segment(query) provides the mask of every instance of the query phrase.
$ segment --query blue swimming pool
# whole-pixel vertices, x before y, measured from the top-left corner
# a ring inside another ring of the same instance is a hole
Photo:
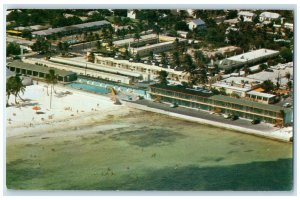
[[[71,87],[77,89],[79,89],[87,91],[101,94],[105,94],[110,92],[110,90],[103,87],[102,87],[91,85],[86,84],[82,83],[73,82],[73,83],[66,84],[66,86]]]
[[[141,96],[145,96],[145,98],[147,94],[145,90],[141,89],[139,89],[123,86],[119,85],[116,83],[108,83],[102,82],[99,80],[91,80],[83,78],[78,78],[77,83],[86,85],[98,87],[102,88],[111,87],[115,89],[118,92],[126,94],[132,94]]]

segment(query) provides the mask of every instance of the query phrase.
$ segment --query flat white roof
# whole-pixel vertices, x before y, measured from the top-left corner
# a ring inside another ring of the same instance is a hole
[[[221,80],[222,82],[231,83],[233,81],[234,83],[241,84],[243,80],[245,84],[246,83],[254,83],[258,84],[262,82],[261,80],[251,78],[243,77],[231,77]]]
[[[224,83],[220,82],[219,82],[212,84],[212,86],[217,87],[222,87],[226,89],[226,88],[237,91],[246,92],[251,90],[251,88],[247,87],[241,88],[243,87],[240,87],[232,86],[228,84],[223,82]]]
[[[98,21],[85,23],[79,24],[68,26],[56,28],[49,29],[45,30],[37,31],[32,32],[33,35],[50,35],[56,33],[67,31],[81,29],[88,28],[96,26],[101,26],[106,25],[111,23],[105,20],[101,20],[103,21]]]
[[[248,68],[250,69],[248,70],[252,71],[259,70],[260,69],[259,65],[256,65]]]
[[[136,40],[133,38],[129,38],[127,39],[114,41],[113,44],[116,45],[121,45],[135,42]],[[138,41],[140,42],[144,40],[153,39],[157,38],[157,35],[155,34],[147,34],[149,35],[144,35],[140,37],[142,38]]]
[[[103,57],[99,55],[95,55],[102,60],[110,61],[115,63],[124,64],[135,67],[133,66],[144,68],[148,70],[152,70],[161,71],[163,70],[173,74],[180,75],[185,75],[186,73],[182,71],[175,71],[174,69],[170,69],[161,67],[154,65],[150,65],[142,63],[129,62],[128,60],[117,60],[113,58],[109,57]]]
[[[253,13],[248,11],[241,11],[237,14],[240,15],[244,16],[248,16],[252,17],[256,15],[256,14]]]
[[[267,98],[271,98],[276,96],[276,95],[265,93],[253,91],[250,91],[246,93],[248,94],[258,96]]]
[[[240,62],[245,62],[250,61],[255,59],[260,58],[267,56],[274,55],[279,53],[279,51],[267,49],[258,49],[260,50],[256,50],[252,51],[242,54],[227,58],[227,60],[235,61]]]
[[[271,12],[264,12],[260,14],[260,17],[262,17],[276,19],[280,17],[280,14]]]
[[[52,61],[62,63],[67,65],[68,64],[78,66],[85,68],[85,67],[103,71],[108,72],[125,75],[135,77],[141,77],[141,74],[136,72],[133,72],[112,67],[106,67],[99,64],[83,61],[77,59],[65,58],[57,57],[53,57],[49,60]]]
[[[150,45],[137,48],[131,48],[132,50],[139,51],[147,49],[149,49],[162,46],[168,45],[173,43],[173,41],[168,42],[159,43],[151,45]]]

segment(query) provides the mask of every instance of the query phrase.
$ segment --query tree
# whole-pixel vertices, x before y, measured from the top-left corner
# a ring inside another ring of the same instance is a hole
[[[183,71],[189,74],[189,84],[193,84],[197,81],[199,77],[198,74],[197,67],[194,63],[191,56],[192,55],[186,54],[184,58],[184,62],[183,66],[184,70]]]
[[[203,63],[207,63],[208,62],[208,58],[204,55],[202,51],[195,51],[194,53],[194,57],[198,65],[199,64],[200,66],[200,62],[202,65]]]
[[[230,19],[237,18],[237,14],[238,14],[237,10],[229,10],[229,11],[226,16],[226,19]]]
[[[159,80],[160,84],[165,85],[169,84],[168,83],[167,78],[168,75],[168,72],[167,72],[163,70],[159,72]]]
[[[63,42],[59,42],[58,45],[59,50],[63,53],[61,54],[64,55],[68,52],[69,48],[70,45],[66,42],[61,43]]]
[[[20,45],[14,42],[12,42],[8,44],[6,48],[6,56],[15,55],[19,55],[21,50],[20,47]]]
[[[290,62],[293,61],[293,54],[291,50],[288,48],[284,47],[280,50],[280,54],[283,59],[285,59],[286,62]]]
[[[11,77],[7,79],[6,86],[6,97],[7,95],[6,107],[10,106],[9,105],[9,99],[11,94],[13,94],[13,87],[14,81],[14,77]]]
[[[175,26],[175,30],[189,31],[189,29],[187,23],[183,21],[178,21],[180,22],[176,22]]]
[[[22,37],[24,38],[28,38],[30,41],[32,39],[32,35],[30,30],[26,29],[22,31]]]
[[[180,66],[181,64],[180,56],[178,51],[174,51],[172,55],[172,58],[173,62],[176,66]]]
[[[288,81],[287,84],[288,89],[291,90],[293,85],[292,82],[293,81]]]
[[[260,70],[262,71],[268,68],[269,67],[265,64],[260,64],[259,67]]]
[[[167,65],[168,63],[168,61],[167,56],[165,52],[163,52],[159,55],[161,55],[161,62],[163,65]]]
[[[159,36],[161,32],[161,28],[157,25],[156,24],[153,28],[154,34],[155,32],[158,38],[157,43],[159,43]]]
[[[54,84],[56,84],[58,80],[57,77],[56,73],[55,75],[55,71],[54,69],[50,69],[49,72],[50,73],[46,75],[46,82],[50,84],[51,84],[51,88],[50,99],[50,108],[51,110],[52,102],[52,92],[54,89]]]
[[[13,94],[15,97],[15,104],[18,104],[17,99],[18,96],[21,100],[23,100],[20,96],[19,94],[22,93],[24,93],[25,89],[25,87],[22,83],[22,82],[21,78],[17,75],[12,77],[11,77],[7,80],[6,87],[6,95],[8,96],[7,103],[7,107],[8,105],[8,100],[10,95]]]
[[[102,45],[101,41],[98,40],[96,43],[96,46],[99,51],[102,47]]]
[[[273,90],[274,90],[275,86],[273,82],[270,80],[265,80],[262,84],[262,88],[263,88],[265,92],[269,92]]]
[[[226,91],[224,87],[222,87],[219,89],[219,93],[222,95],[227,95]]]
[[[138,41],[138,44],[141,37],[139,31],[137,31],[134,35],[134,39]]]
[[[291,77],[291,74],[288,72],[286,72],[285,76],[289,81]]]
[[[32,46],[32,50],[41,52],[42,54],[47,53],[49,52],[50,48],[50,43],[44,38],[38,38],[34,44]]]
[[[135,60],[136,62],[140,62],[141,60],[140,55],[137,53],[135,56]]]

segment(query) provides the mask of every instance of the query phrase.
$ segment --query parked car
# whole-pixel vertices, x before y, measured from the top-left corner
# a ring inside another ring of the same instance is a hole
[[[223,117],[226,119],[228,119],[232,117],[231,114],[223,114]]]
[[[179,106],[178,105],[177,103],[174,103],[170,105],[171,108],[175,108]]]
[[[239,119],[239,116],[235,115],[232,115],[230,119],[233,121]]]
[[[275,72],[271,69],[265,69],[265,71],[270,72]]]
[[[291,107],[291,104],[287,102],[283,104],[283,108],[284,107],[286,108]]]
[[[255,124],[259,124],[260,123],[260,119],[255,119],[250,123]]]

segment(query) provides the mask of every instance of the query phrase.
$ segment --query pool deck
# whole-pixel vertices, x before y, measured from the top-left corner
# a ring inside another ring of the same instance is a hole
[[[182,119],[199,123],[218,127],[237,131],[258,136],[264,137],[286,142],[290,142],[290,138],[292,137],[292,133],[281,132],[279,127],[273,127],[273,124],[262,123],[255,125],[251,124],[251,120],[245,119],[240,119],[233,121],[229,119],[226,119],[222,116],[215,114],[210,114],[209,112],[201,110],[187,108],[185,107],[170,108],[169,104],[161,103],[157,103],[149,100],[127,101],[123,100],[124,104],[130,107],[147,111],[163,114]]]

